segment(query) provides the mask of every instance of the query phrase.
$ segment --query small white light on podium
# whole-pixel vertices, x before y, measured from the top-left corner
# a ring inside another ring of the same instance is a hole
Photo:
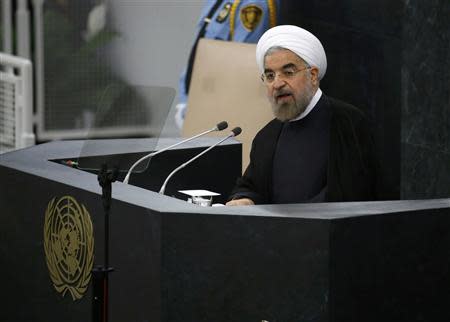
[[[213,196],[217,196],[221,194],[214,192],[213,192],[206,190],[180,190],[179,192],[186,195],[190,196],[187,201],[190,203],[196,204],[202,206],[208,207],[212,205],[212,202]]]

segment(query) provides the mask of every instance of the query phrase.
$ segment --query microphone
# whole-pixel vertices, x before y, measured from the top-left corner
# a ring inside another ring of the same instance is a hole
[[[235,127],[228,136],[219,141],[203,151],[191,159],[181,165],[171,172],[164,182],[159,192],[160,194],[164,194],[166,186],[171,177],[177,172],[191,163],[212,149],[226,140],[232,137],[238,136],[242,131],[243,130],[239,127]]]
[[[146,155],[138,160],[131,166],[126,175],[123,181],[123,183],[128,184],[129,179],[132,172],[135,167],[143,161],[149,158],[166,151],[179,145],[183,144],[200,137],[212,132],[217,131],[221,131],[227,128],[229,124],[225,121],[223,121],[219,123],[214,127],[208,130],[179,142],[157,151],[155,151]]]

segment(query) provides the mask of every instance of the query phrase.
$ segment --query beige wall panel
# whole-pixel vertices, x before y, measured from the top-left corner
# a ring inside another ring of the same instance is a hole
[[[257,67],[255,57],[255,44],[246,44],[206,39],[202,39],[199,43],[195,60],[188,102],[188,108],[182,134],[186,136],[194,135],[211,127],[222,120],[229,122],[229,129],[239,125],[242,129],[242,133],[237,139],[243,143],[243,170],[248,166],[251,143],[256,133],[268,122],[273,118],[270,105],[266,97],[264,85],[260,79],[260,74]],[[224,132],[216,132],[210,135],[224,136]]]

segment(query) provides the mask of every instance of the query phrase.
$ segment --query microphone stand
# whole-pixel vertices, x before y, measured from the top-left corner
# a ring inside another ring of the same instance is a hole
[[[165,193],[166,186],[171,177],[177,172],[185,167],[206,153],[229,138],[234,137],[240,134],[241,132],[241,128],[237,127],[233,129],[229,135],[217,142],[197,155],[193,158],[182,164],[170,173],[169,175],[164,182],[160,189],[159,193],[164,195]]]
[[[105,163],[102,166],[97,178],[102,190],[102,203],[104,211],[104,265],[99,265],[92,269],[93,283],[93,287],[92,320],[95,322],[108,322],[108,306],[109,302],[108,293],[108,274],[112,272],[115,268],[109,267],[109,218],[112,196],[112,183],[115,182],[118,176],[118,170],[116,166],[110,171]]]
[[[138,160],[131,166],[126,175],[123,181],[123,183],[128,184],[130,177],[131,174],[135,167],[143,161],[149,158],[157,155],[168,150],[177,146],[188,142],[205,135],[215,131],[221,131],[226,128],[228,127],[228,123],[225,121],[223,121],[219,123],[214,127],[208,130],[196,135],[186,139],[162,149],[148,154]]]
[[[120,170],[115,166],[111,171],[108,167],[106,163],[103,163],[97,177],[99,183],[102,189],[102,203],[104,211],[104,230],[105,234],[104,245],[104,265],[99,265],[92,269],[93,296],[92,309],[92,321],[97,322],[107,322],[108,318],[109,296],[108,297],[109,281],[109,273],[113,272],[114,268],[109,266],[109,219],[112,197],[112,183],[116,181]],[[154,152],[147,155],[135,162],[128,172],[124,181],[124,183],[128,183],[129,178],[132,171],[137,164],[150,157],[158,154],[178,145],[189,141],[211,132],[216,131],[220,131],[224,129],[228,126],[227,122],[222,121],[213,128],[209,130],[175,144],[159,151]]]

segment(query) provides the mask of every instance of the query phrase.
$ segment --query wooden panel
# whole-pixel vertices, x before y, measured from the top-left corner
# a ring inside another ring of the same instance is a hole
[[[239,125],[243,130],[238,139],[243,145],[243,170],[248,166],[251,143],[255,135],[273,116],[270,105],[266,97],[264,85],[260,79],[260,74],[257,67],[255,55],[256,45],[221,41],[206,39],[202,39],[199,43],[195,60],[188,102],[188,109],[182,133],[186,136],[194,135],[223,120],[228,121],[230,129]],[[224,135],[217,132],[211,135]]]

